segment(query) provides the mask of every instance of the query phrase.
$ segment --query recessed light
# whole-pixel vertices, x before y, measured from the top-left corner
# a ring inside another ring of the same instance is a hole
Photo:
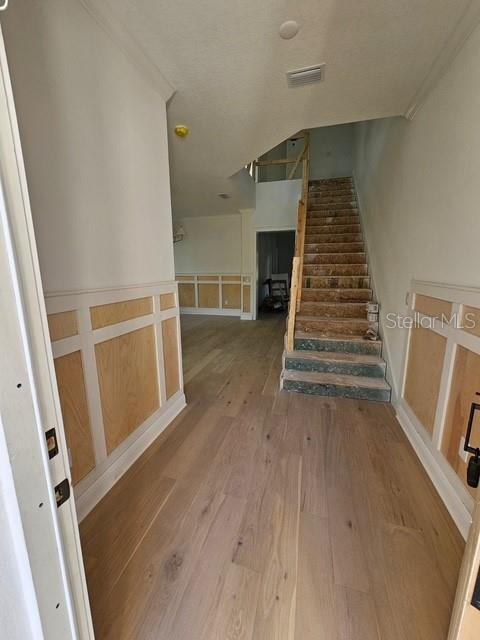
[[[299,26],[297,22],[292,20],[290,20],[285,22],[280,26],[279,33],[282,39],[291,39],[296,36],[299,30]]]

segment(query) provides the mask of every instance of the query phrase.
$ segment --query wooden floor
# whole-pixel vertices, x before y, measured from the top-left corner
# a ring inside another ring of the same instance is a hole
[[[188,407],[80,525],[97,640],[445,640],[463,546],[462,540],[409,446],[388,405],[277,392],[286,319],[274,316],[254,323],[226,317],[185,316],[183,322],[184,365]]]

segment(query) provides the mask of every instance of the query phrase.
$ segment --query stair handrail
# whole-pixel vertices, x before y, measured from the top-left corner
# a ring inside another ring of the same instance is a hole
[[[286,346],[288,352],[293,351],[296,315],[300,309],[302,293],[302,287],[305,238],[308,200],[309,166],[309,145],[308,132],[305,132],[305,146],[302,155],[302,198],[299,202],[298,208],[295,253],[293,260],[290,297],[289,312],[287,323],[287,329]]]

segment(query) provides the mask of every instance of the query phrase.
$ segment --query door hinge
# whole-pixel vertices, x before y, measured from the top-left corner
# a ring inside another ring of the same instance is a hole
[[[57,508],[59,507],[70,498],[70,484],[68,478],[66,478],[55,487],[55,495]]]

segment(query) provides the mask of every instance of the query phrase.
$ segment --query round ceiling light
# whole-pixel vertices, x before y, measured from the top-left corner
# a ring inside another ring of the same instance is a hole
[[[185,125],[176,125],[174,129],[175,133],[178,137],[183,138],[187,137],[189,133],[189,128]]]
[[[299,26],[297,22],[292,20],[290,20],[285,22],[280,26],[279,33],[282,39],[291,39],[296,36],[299,30]]]

